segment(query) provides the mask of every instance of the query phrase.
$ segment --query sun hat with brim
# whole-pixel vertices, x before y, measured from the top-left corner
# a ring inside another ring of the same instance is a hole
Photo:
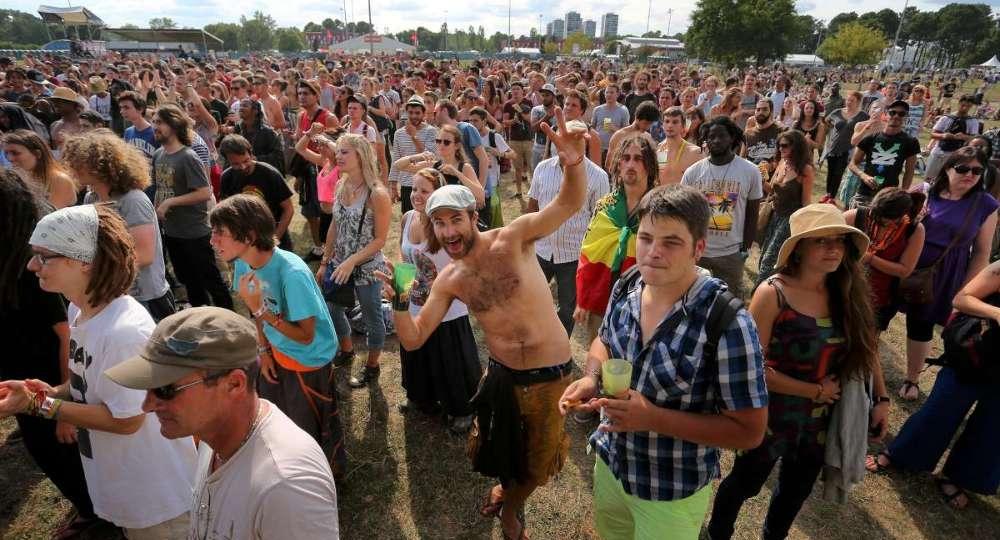
[[[198,370],[221,370],[246,368],[256,363],[258,353],[256,328],[250,320],[226,309],[209,306],[187,309],[163,319],[156,327],[144,348],[139,354],[105,371],[107,378],[127,388],[146,390],[165,386],[174,383],[185,376]]]
[[[835,205],[824,203],[815,203],[795,211],[791,216],[789,222],[792,235],[781,245],[775,267],[780,270],[786,265],[798,242],[802,239],[846,234],[850,236],[860,254],[866,253],[870,240],[867,235],[857,228],[847,225],[842,213]]]
[[[70,102],[79,105],[79,95],[69,87],[56,87],[53,92],[47,99],[52,100],[58,100]]]

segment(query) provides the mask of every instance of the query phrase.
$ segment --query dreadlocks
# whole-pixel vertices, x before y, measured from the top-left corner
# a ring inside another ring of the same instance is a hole
[[[136,278],[138,272],[133,238],[124,221],[109,204],[95,205],[99,221],[96,253],[92,265],[89,282],[85,291],[91,305],[97,306],[106,304],[128,292]]]

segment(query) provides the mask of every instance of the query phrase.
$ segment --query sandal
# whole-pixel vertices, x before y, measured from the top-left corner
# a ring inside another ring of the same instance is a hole
[[[920,395],[920,389],[917,383],[909,380],[904,380],[898,394],[900,398],[906,401],[915,401],[919,399]],[[912,394],[910,393],[911,389],[915,392]]]
[[[483,503],[480,509],[480,515],[489,518],[498,518],[503,507],[503,495],[496,496],[496,488],[494,488],[483,498]]]
[[[869,472],[875,474],[880,474],[892,469],[891,456],[885,451],[880,451],[879,453],[873,456],[867,456],[865,462],[865,469]],[[884,465],[880,462],[881,458],[884,458],[885,464]]]
[[[970,502],[970,498],[966,492],[947,478],[938,476],[933,479],[941,496],[945,503],[954,510],[962,510],[967,507]],[[965,502],[961,504],[958,500],[959,497],[965,497]],[[950,493],[947,492],[949,487],[955,490]]]

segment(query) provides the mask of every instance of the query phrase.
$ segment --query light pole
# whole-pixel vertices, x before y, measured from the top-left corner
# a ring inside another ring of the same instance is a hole
[[[447,17],[448,11],[446,10],[444,11],[443,42],[443,46],[442,50],[446,51],[448,50],[447,46],[448,32],[447,21]]]
[[[511,0],[508,0],[508,43],[507,41],[508,52],[512,52],[512,45],[511,22]]]
[[[370,31],[371,35],[370,37],[374,38],[375,32],[374,27],[372,23],[371,8],[371,0],[368,0],[368,14]],[[374,57],[374,41],[370,41],[370,54]]]
[[[667,35],[668,38],[670,34],[670,25],[671,27],[673,9],[672,8],[667,10],[668,14]]]
[[[649,0],[648,4],[647,17],[647,21],[646,32],[647,34],[650,30],[651,8],[652,0]]]

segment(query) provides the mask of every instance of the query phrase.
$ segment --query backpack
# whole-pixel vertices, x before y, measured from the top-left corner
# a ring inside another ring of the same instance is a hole
[[[511,170],[512,164],[511,160],[506,158],[501,157],[498,158],[499,168],[500,173],[503,174],[508,172]],[[496,132],[490,129],[489,136],[489,143],[492,148],[496,149]]]
[[[743,306],[742,301],[727,289],[718,292],[710,308],[705,325],[706,333],[706,343],[704,344],[702,358],[714,364],[717,360],[717,352],[718,342],[726,328],[731,324]],[[615,305],[633,289],[639,277],[638,265],[633,265],[621,275],[612,290],[609,306]],[[657,329],[650,341],[657,339],[660,333],[667,330],[661,327]]]

